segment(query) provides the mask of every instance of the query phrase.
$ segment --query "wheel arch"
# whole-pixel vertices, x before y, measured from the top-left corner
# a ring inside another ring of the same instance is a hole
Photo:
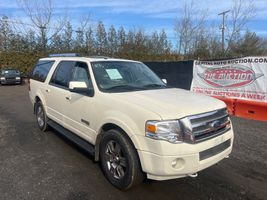
[[[95,161],[99,161],[99,148],[101,140],[103,136],[107,131],[112,129],[119,130],[123,136],[127,138],[127,139],[131,144],[134,149],[135,150],[138,157],[140,163],[140,159],[136,148],[137,146],[137,141],[136,141],[131,137],[127,133],[124,129],[120,126],[114,123],[104,123],[100,129],[99,134],[97,136],[95,146]]]
[[[37,94],[34,99],[34,114],[36,114],[36,106],[39,101],[42,102],[43,106],[44,105],[44,101],[42,97],[40,97],[42,96]]]

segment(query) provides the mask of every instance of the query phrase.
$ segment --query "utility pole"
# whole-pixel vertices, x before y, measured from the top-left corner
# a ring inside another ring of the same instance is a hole
[[[222,22],[222,26],[220,28],[222,31],[222,51],[224,54],[224,38],[225,24],[225,17],[226,13],[230,12],[230,10],[229,10],[222,12],[217,15],[222,15],[222,19],[223,17]]]

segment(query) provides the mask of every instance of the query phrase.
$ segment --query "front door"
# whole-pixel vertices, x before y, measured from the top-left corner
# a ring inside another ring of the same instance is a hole
[[[71,81],[78,81],[86,83],[88,89],[88,93],[82,93],[68,92],[67,102],[68,100],[67,108],[64,112],[65,123],[67,128],[76,133],[81,137],[94,144],[96,137],[96,132],[91,128],[95,123],[95,118],[96,114],[94,108],[95,99],[93,93],[93,87],[87,63],[83,62],[75,62],[72,72],[72,76]]]

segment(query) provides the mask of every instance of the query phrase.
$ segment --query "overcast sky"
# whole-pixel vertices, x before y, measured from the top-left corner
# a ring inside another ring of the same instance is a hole
[[[114,25],[115,27],[124,26],[127,30],[131,28],[140,27],[144,29],[148,34],[155,30],[165,29],[170,39],[174,37],[173,29],[174,25],[174,19],[180,17],[182,7],[186,1],[172,0],[94,0],[54,0],[53,2],[55,15],[58,16],[63,15],[67,13],[72,23],[76,26],[81,19],[81,16],[86,15],[90,15],[93,23],[99,20],[103,21],[106,26]],[[223,11],[231,9],[232,1],[230,0],[203,0],[199,1],[195,0],[195,7],[206,10],[209,23],[220,26],[221,17],[217,14]],[[254,4],[256,8],[255,16],[248,25],[248,28],[253,31],[262,36],[267,37],[267,0],[254,0]],[[0,0],[0,16],[5,15],[12,19],[19,19],[25,22],[29,22],[29,20],[24,13],[19,7],[16,0]],[[218,28],[218,36],[220,33],[219,26]]]

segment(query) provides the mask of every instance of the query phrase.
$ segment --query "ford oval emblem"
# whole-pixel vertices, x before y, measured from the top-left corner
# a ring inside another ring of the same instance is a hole
[[[210,123],[209,124],[210,127],[214,129],[216,129],[220,127],[221,126],[221,122],[219,120],[215,120],[217,121],[214,121]]]

